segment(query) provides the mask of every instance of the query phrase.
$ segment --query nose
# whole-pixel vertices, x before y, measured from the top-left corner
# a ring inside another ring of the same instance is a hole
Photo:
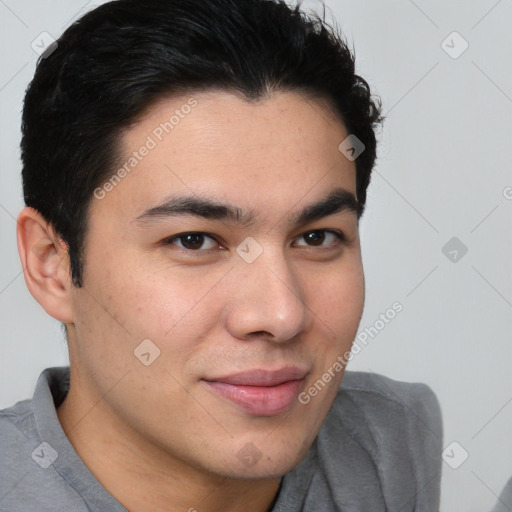
[[[276,342],[284,342],[294,339],[302,332],[308,329],[312,318],[312,312],[306,303],[300,281],[290,264],[279,249],[271,250],[266,249],[253,263],[238,261],[238,267],[232,275],[235,290],[232,296],[231,306],[227,318],[227,327],[234,338],[247,340],[261,338]]]

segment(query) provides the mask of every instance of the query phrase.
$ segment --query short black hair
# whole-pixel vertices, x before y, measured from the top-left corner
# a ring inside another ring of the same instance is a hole
[[[34,77],[27,89],[23,108],[21,148],[24,202],[39,212],[68,246],[72,282],[77,288],[83,285],[83,248],[87,230],[88,210],[95,189],[110,177],[122,156],[121,136],[154,102],[165,96],[216,89],[238,94],[248,101],[256,101],[276,91],[295,91],[327,100],[348,130],[364,143],[366,149],[356,160],[359,217],[363,213],[370,176],[376,157],[376,125],[382,121],[380,100],[372,96],[367,82],[355,73],[354,56],[341,35],[319,16],[302,12],[298,6],[292,8],[282,0],[115,0],[99,6],[71,25],[58,40],[56,45],[39,59]]]

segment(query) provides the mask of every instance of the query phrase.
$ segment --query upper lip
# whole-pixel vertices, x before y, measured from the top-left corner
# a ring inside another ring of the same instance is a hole
[[[257,369],[243,371],[230,375],[212,378],[204,379],[210,382],[219,382],[234,385],[242,385],[267,387],[276,386],[289,381],[296,380],[300,380],[304,378],[308,372],[304,369],[294,366],[285,366],[275,370]]]

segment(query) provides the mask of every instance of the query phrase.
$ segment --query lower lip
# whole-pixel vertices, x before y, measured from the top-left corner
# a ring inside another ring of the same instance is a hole
[[[210,388],[219,394],[228,399],[249,414],[261,416],[272,416],[277,415],[287,410],[296,400],[303,383],[305,379],[288,381],[279,385],[270,387],[239,385],[234,385],[221,382],[216,382],[204,381]]]

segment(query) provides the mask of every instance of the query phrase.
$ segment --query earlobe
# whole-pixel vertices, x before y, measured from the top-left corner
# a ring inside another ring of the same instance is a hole
[[[26,284],[31,294],[49,315],[64,323],[73,323],[72,296],[71,292],[73,287],[69,272],[69,257],[66,245],[55,232],[52,226],[33,208],[25,207],[19,214],[17,222],[17,236],[18,248]]]

